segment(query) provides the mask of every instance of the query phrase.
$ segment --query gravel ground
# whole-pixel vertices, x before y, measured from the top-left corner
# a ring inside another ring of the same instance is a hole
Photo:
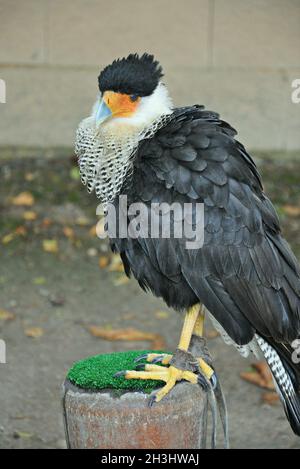
[[[0,426],[0,448],[64,448],[65,444],[60,402],[61,386],[68,369],[74,361],[97,353],[148,348],[150,342],[106,341],[93,336],[87,329],[88,324],[112,328],[134,327],[144,331],[162,334],[169,350],[176,347],[181,327],[181,317],[167,309],[162,302],[141,291],[134,279],[126,282],[122,273],[103,268],[108,257],[106,242],[96,238],[91,230],[96,220],[95,213],[96,201],[81,188],[72,159],[42,161],[26,159],[1,162],[0,207],[1,211],[0,230],[1,259],[0,266],[0,338],[7,342],[7,364],[0,364],[1,387]],[[209,346],[227,398],[230,420],[231,446],[235,448],[300,448],[299,438],[294,436],[287,422],[280,404],[268,405],[262,402],[263,390],[242,380],[239,373],[248,370],[253,358],[244,359],[232,348],[224,344],[220,337],[209,338]],[[286,236],[299,256],[300,252],[299,228],[300,224],[299,202],[300,194],[299,185],[300,163],[282,163],[264,159],[259,161],[266,184],[266,190],[272,197],[280,214]],[[24,191],[29,192],[34,198],[28,206],[16,206],[12,198]],[[99,269],[99,256],[103,264]],[[46,239],[51,241],[47,248]]]

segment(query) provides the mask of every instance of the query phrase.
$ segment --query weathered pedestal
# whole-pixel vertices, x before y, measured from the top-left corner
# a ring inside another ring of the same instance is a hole
[[[199,386],[183,382],[177,384],[170,394],[161,402],[149,407],[148,403],[149,395],[142,392],[122,392],[116,397],[115,391],[94,391],[84,390],[74,385],[67,379],[64,385],[64,395],[63,400],[65,425],[67,442],[70,448],[105,449],[139,449],[196,449],[205,447],[207,404],[207,397]]]

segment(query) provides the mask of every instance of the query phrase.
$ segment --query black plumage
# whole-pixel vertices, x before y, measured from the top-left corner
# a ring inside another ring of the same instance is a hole
[[[143,202],[150,207],[151,202],[205,202],[205,235],[203,248],[187,252],[185,245],[186,239],[140,239],[112,240],[113,249],[122,252],[123,258],[128,260],[127,270],[131,270],[141,284],[148,287],[158,296],[162,296],[167,304],[177,309],[187,308],[193,304],[196,298],[207,306],[235,342],[239,344],[246,344],[256,331],[280,341],[290,341],[296,338],[300,330],[300,271],[296,260],[287,244],[281,236],[277,215],[271,203],[264,194],[260,177],[253,161],[242,145],[235,140],[233,129],[219,119],[218,115],[196,106],[175,110],[171,122],[157,132],[153,139],[142,141],[136,153],[131,184],[126,183],[126,192],[128,203]],[[165,268],[165,257],[171,258],[178,276],[176,283]],[[247,325],[238,334],[232,314],[233,308],[236,313],[236,318]],[[178,281],[182,287],[177,296],[173,290],[178,288]],[[287,323],[281,326],[285,314]],[[218,286],[218,295],[212,286]],[[162,294],[162,289],[167,290],[168,294]]]
[[[178,310],[183,310],[198,302],[204,304],[237,345],[248,344],[256,334],[266,339],[282,358],[282,347],[276,344],[289,344],[300,335],[300,271],[298,263],[286,241],[282,237],[277,215],[270,201],[264,193],[260,176],[254,162],[243,146],[235,139],[236,131],[219,118],[218,114],[206,110],[200,105],[175,110],[169,123],[162,128],[150,139],[143,140],[136,151],[132,179],[121,192],[128,196],[128,203],[143,202],[150,209],[151,202],[167,203],[203,202],[205,209],[205,227],[204,244],[201,249],[186,250],[186,239],[139,238],[135,239],[112,239],[111,244],[114,251],[120,252],[127,274],[133,273],[142,288],[151,290],[155,295],[163,298],[167,304]],[[293,384],[299,393],[300,381],[299,366],[293,366]],[[300,433],[299,417],[293,428]],[[288,362],[285,355],[282,362]],[[118,206],[118,197],[114,203]]]

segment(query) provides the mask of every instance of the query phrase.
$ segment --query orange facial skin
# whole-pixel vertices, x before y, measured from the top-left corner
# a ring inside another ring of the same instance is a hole
[[[111,111],[113,117],[129,117],[133,115],[140,101],[140,97],[133,101],[130,96],[131,95],[123,94],[111,91],[106,91],[103,96],[103,99],[105,103]]]

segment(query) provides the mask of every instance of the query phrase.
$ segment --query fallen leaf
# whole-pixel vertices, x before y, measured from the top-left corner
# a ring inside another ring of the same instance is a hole
[[[109,262],[109,257],[107,256],[100,256],[99,259],[99,267],[102,269],[106,268],[108,266]]]
[[[2,243],[6,245],[7,244],[11,242],[14,238],[15,237],[15,233],[10,233],[8,234],[3,237],[2,238]]]
[[[37,216],[36,212],[32,211],[25,211],[23,214],[23,218],[27,221],[32,221],[36,220]]]
[[[11,201],[12,204],[18,206],[32,206],[34,203],[34,199],[33,195],[29,192],[21,192],[20,194],[15,197],[12,198]]]
[[[15,314],[10,312],[6,310],[0,309],[0,320],[11,320],[15,319]]]
[[[107,330],[111,330],[109,331],[113,330],[114,326],[113,328],[113,324],[110,323],[106,323],[103,327],[103,329]]]
[[[63,229],[63,233],[66,237],[70,239],[74,239],[75,237],[75,233],[73,229],[71,227],[65,226]]]
[[[42,328],[38,327],[29,327],[31,328],[26,328],[24,332],[25,332],[25,335],[31,338],[38,338],[44,335],[44,330]]]
[[[75,222],[77,225],[82,226],[86,226],[90,224],[90,221],[85,217],[84,216],[80,216],[79,218],[78,216]]]
[[[220,334],[217,330],[209,329],[211,330],[206,330],[204,334],[205,337],[209,339],[213,339],[220,336]]]
[[[93,248],[89,248],[87,251],[87,255],[90,257],[96,257],[98,253],[97,249],[92,247]]]
[[[266,362],[261,361],[251,364],[253,371],[240,373],[241,378],[255,385],[265,389],[274,390],[275,388],[271,372]]]
[[[50,294],[49,290],[48,290],[44,288],[40,288],[39,290],[39,294],[44,297],[48,297],[47,298],[51,295]]]
[[[99,246],[101,253],[107,255],[108,251],[109,253],[110,251],[108,244],[102,243],[104,244],[100,244]]]
[[[33,279],[32,282],[33,284],[38,285],[42,285],[46,283],[46,279],[43,277],[37,277]]]
[[[121,259],[119,254],[114,254],[111,258],[111,260],[108,269],[111,272],[124,272],[124,268],[123,263]]]
[[[72,167],[70,171],[70,175],[71,179],[76,180],[74,181],[80,180],[80,173],[78,168],[76,167]]]
[[[53,306],[57,307],[62,306],[65,304],[65,298],[61,295],[51,295],[49,298],[49,300],[52,305]]]
[[[21,225],[22,226],[20,226],[15,229],[15,233],[18,235],[25,236],[27,233],[27,231],[25,227]]]
[[[289,204],[282,206],[282,210],[288,215],[293,217],[297,217],[300,216],[300,208],[299,206],[287,205]]]
[[[119,277],[114,279],[113,282],[114,286],[121,286],[127,284],[129,282],[129,278],[125,275],[121,275],[123,276],[119,276]]]
[[[92,226],[89,230],[89,234],[91,237],[95,237],[97,236],[96,225]]]
[[[49,240],[49,239],[47,240],[43,240],[43,249],[45,252],[52,253],[57,253],[59,249],[58,248],[58,244],[57,240],[52,240],[54,239]]]
[[[19,415],[10,416],[10,419],[13,420],[20,420],[31,419],[32,417],[27,415],[17,414]]]
[[[124,320],[131,320],[137,317],[136,316],[134,313],[125,313],[121,315],[121,319]]]
[[[46,228],[48,227],[53,223],[51,219],[47,218],[46,218],[42,221],[41,226],[41,227]]]
[[[262,395],[262,402],[267,404],[270,405],[276,405],[279,401],[279,397],[277,393],[275,392],[264,392]]]
[[[34,173],[28,172],[26,173],[25,174],[25,180],[29,182],[33,181],[35,179],[36,175]]]
[[[10,300],[8,304],[9,304],[9,307],[15,308],[17,305],[18,304],[16,300],[12,299],[13,300]]]
[[[159,334],[150,333],[144,332],[134,328],[116,329],[108,329],[100,326],[90,325],[87,329],[94,337],[98,337],[106,340],[115,341],[123,340],[128,341],[148,341],[152,342],[153,349],[161,349],[165,348],[165,342],[163,337]]]
[[[244,380],[260,387],[264,387],[264,382],[258,373],[257,373],[253,371],[248,371],[250,372],[242,372],[240,373],[240,377]]]
[[[252,366],[262,377],[268,385],[269,386],[273,389],[275,389],[272,374],[268,365],[265,361],[260,361],[252,364]]]
[[[35,435],[33,434],[28,432],[20,431],[17,430],[13,432],[13,437],[16,439],[29,439],[33,437]]]
[[[169,316],[170,315],[169,312],[165,311],[156,311],[154,314],[155,317],[159,319],[167,319]]]

